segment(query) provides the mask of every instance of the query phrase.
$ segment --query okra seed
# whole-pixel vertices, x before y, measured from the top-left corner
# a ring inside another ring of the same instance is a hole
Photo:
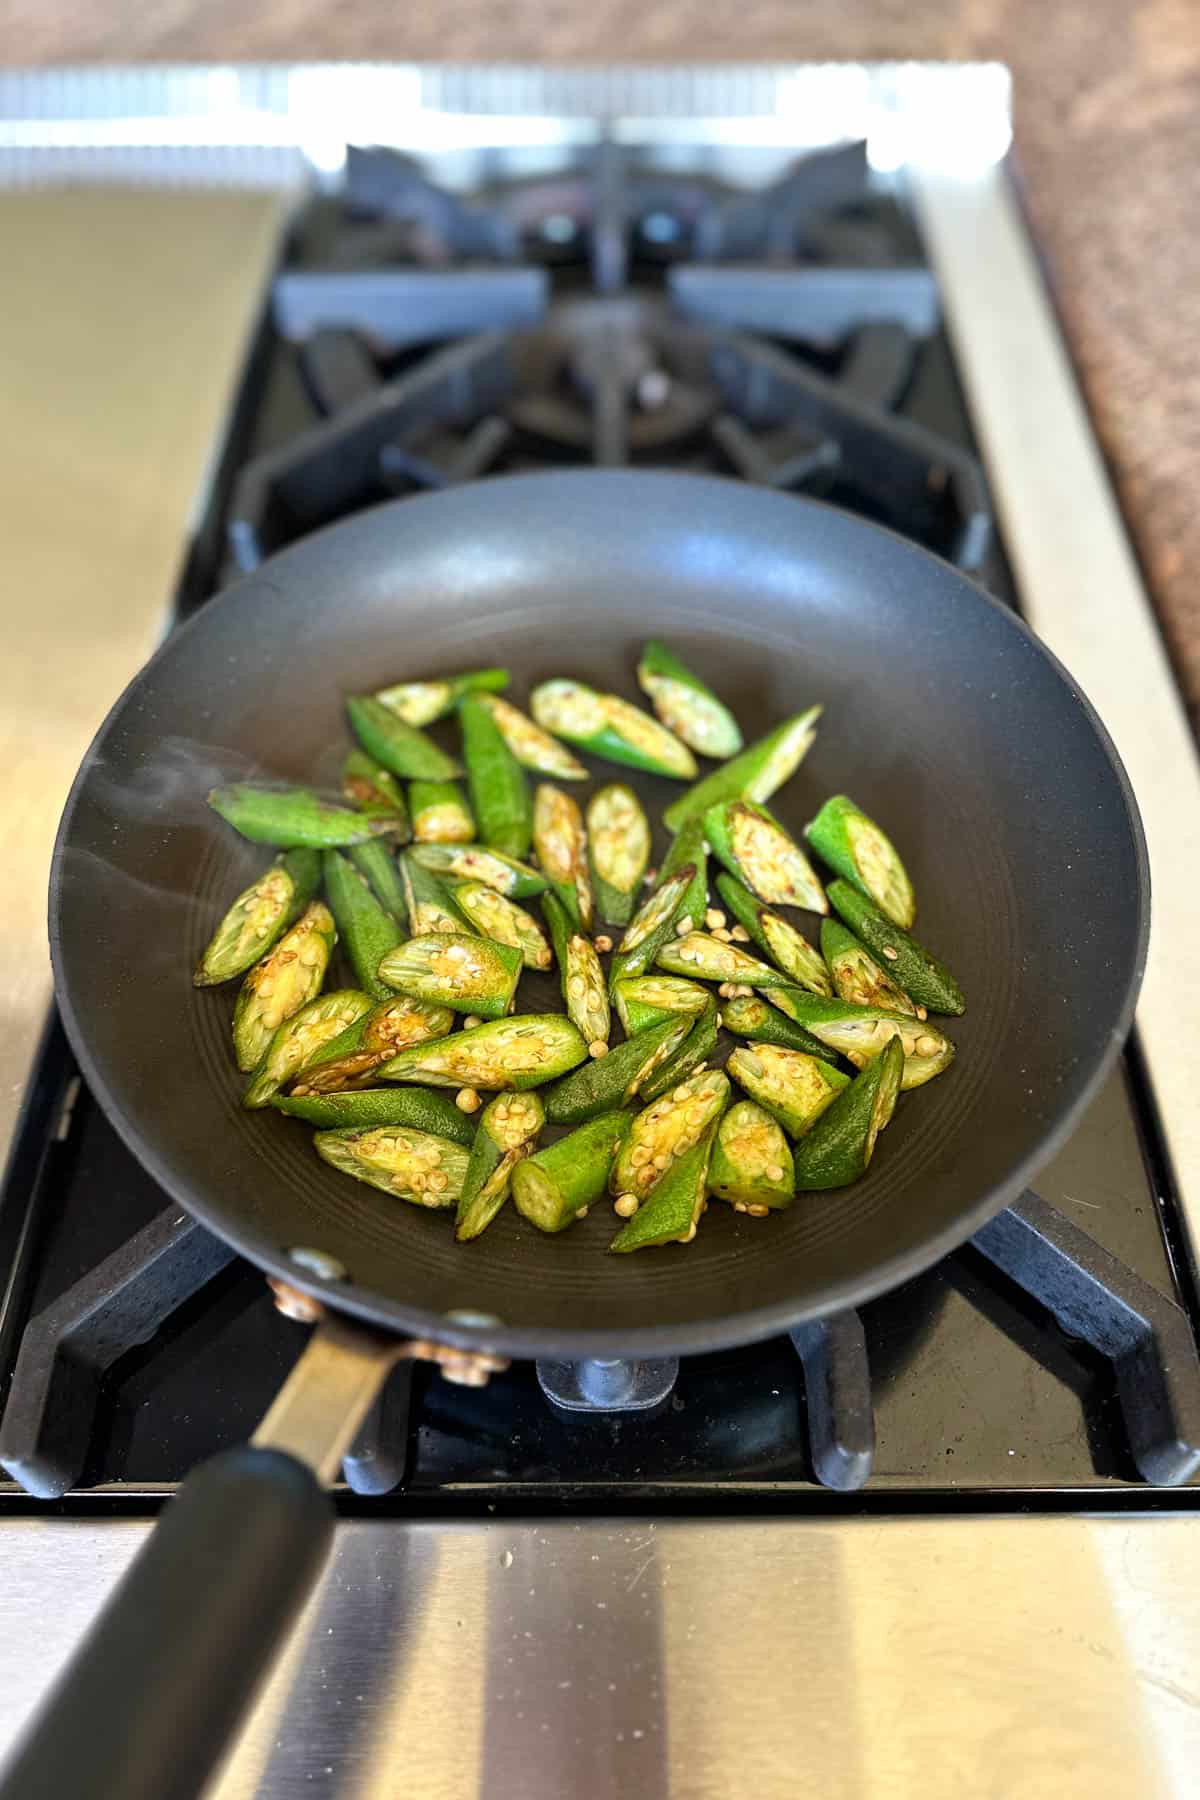
[[[726,924],[726,916],[720,909],[708,908],[705,914],[705,922],[709,929],[714,931],[724,928]]]
[[[611,938],[605,934],[596,935],[594,942],[594,946],[598,953],[605,953],[610,951],[613,947],[613,943]]]
[[[672,1098],[678,1103],[686,1101],[689,1097],[689,1091],[686,1085],[680,1085],[674,1090]]]
[[[891,961],[897,960],[899,953],[893,946],[883,946],[883,955]]]
[[[726,943],[732,943],[732,935],[728,930],[722,927],[715,928],[712,935],[719,941]]]
[[[735,1212],[744,1214],[749,1210],[745,1202],[734,1202],[734,1208]]]
[[[766,1170],[767,1179],[776,1182],[784,1180],[784,1168],[778,1164],[772,1164]]]
[[[608,1045],[603,1040],[597,1039],[588,1045],[589,1056],[595,1059],[599,1059],[608,1054]]]
[[[471,1088],[463,1088],[456,1094],[455,1103],[458,1108],[465,1113],[470,1114],[476,1112],[479,1108],[481,1103],[479,1093]]]
[[[653,1166],[661,1172],[666,1170],[670,1164],[671,1158],[669,1153],[661,1152],[652,1157]]]
[[[749,1203],[746,1208],[747,1213],[751,1216],[756,1217],[768,1217],[770,1209],[767,1205],[759,1203]]]
[[[923,1005],[919,1005],[916,1010],[916,1015],[919,1020],[923,1022],[927,1020],[928,1014],[927,1010]]]
[[[694,922],[691,917],[686,915],[677,925],[677,935],[681,937],[688,935],[694,928]]]
[[[915,1045],[915,1050],[918,1055],[925,1056],[931,1056],[936,1054],[939,1048],[938,1040],[930,1035],[924,1034],[917,1038]]]
[[[722,998],[732,998],[734,991],[733,984],[726,982],[722,982],[718,988],[718,995]]]
[[[483,1024],[483,1020],[481,1016],[472,1014],[465,1017],[463,1023],[464,1029],[469,1029],[477,1027]]]
[[[738,924],[732,927],[730,934],[732,940],[741,943],[751,942],[749,933],[742,925]]]
[[[577,1219],[582,1219],[587,1216],[589,1209],[586,1205],[583,1207],[578,1209],[574,1216]]]
[[[258,984],[257,989],[257,993],[260,998],[269,998],[274,992],[275,984],[273,980],[268,977],[261,980]]]
[[[627,1219],[632,1217],[639,1210],[640,1202],[636,1195],[630,1194],[623,1194],[614,1201],[614,1211],[621,1217]]]
[[[586,992],[586,983],[582,975],[575,975],[570,978],[568,985],[569,994],[577,998],[582,997]]]

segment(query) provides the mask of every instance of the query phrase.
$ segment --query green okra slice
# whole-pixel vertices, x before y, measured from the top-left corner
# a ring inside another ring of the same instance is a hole
[[[379,1068],[403,1048],[447,1036],[455,1025],[455,1013],[444,1005],[432,1005],[406,995],[392,995],[346,1028],[298,1068],[292,1091],[294,1095],[322,1094],[371,1085]]]
[[[804,829],[808,841],[828,865],[875,904],[890,922],[906,930],[911,927],[916,914],[914,889],[899,854],[883,830],[844,794],[831,797]]]
[[[706,1069],[680,1082],[636,1115],[610,1174],[609,1189],[614,1196],[632,1195],[640,1201],[661,1181],[674,1162],[686,1154],[718,1119],[730,1096],[730,1083],[723,1071]]]
[[[472,843],[476,836],[476,822],[456,782],[415,782],[411,784],[409,797],[411,806],[413,839],[420,843]]]
[[[192,979],[196,987],[215,985],[245,974],[302,912],[316,890],[320,877],[320,860],[317,851],[303,848],[284,853],[234,900],[210,939]]]
[[[472,880],[455,882],[451,890],[455,904],[474,928],[485,937],[519,951],[525,967],[542,970],[550,968],[553,962],[551,949],[539,925],[529,912],[484,883]]]
[[[793,1198],[793,1154],[781,1125],[757,1102],[747,1099],[732,1104],[719,1120],[708,1171],[708,1192],[734,1206],[735,1210],[757,1216],[789,1206]]]
[[[659,869],[654,891],[656,892],[681,869],[690,865],[695,872],[675,914],[677,925],[687,916],[697,930],[703,928],[708,907],[708,845],[704,833],[702,817],[687,821],[674,839]]]
[[[416,863],[441,878],[477,879],[509,898],[522,899],[544,892],[548,884],[546,877],[528,865],[497,850],[479,845],[422,844],[412,846],[407,854]]]
[[[724,1000],[721,1011],[721,1022],[733,1033],[755,1041],[781,1045],[823,1059],[829,1055],[829,1046],[758,997],[740,996]],[[770,990],[773,1002],[787,998],[791,990]]]
[[[577,928],[590,929],[594,918],[593,900],[587,869],[586,840],[582,813],[574,797],[551,784],[541,783],[536,790],[533,817],[533,843],[541,870]]]
[[[704,1010],[711,998],[709,991],[692,980],[664,975],[622,978],[613,985],[613,999],[620,1021],[627,1035],[632,1036],[679,1013],[694,1016]]]
[[[347,713],[355,735],[368,754],[387,771],[404,779],[435,781],[450,781],[461,773],[459,765],[419,729],[408,724],[379,700],[365,696],[349,696],[346,702]]]
[[[604,976],[595,947],[588,938],[574,929],[566,910],[554,892],[542,896],[542,908],[549,927],[560,972],[561,989],[568,1016],[576,1024],[588,1045],[590,1056],[597,1057],[606,1054],[611,1025],[609,1000]]]
[[[737,944],[725,942],[706,933],[693,931],[663,944],[656,956],[658,966],[672,974],[705,981],[714,981],[761,988],[785,987],[793,984],[790,976],[750,955]]]
[[[634,1116],[626,1110],[606,1111],[585,1123],[553,1145],[540,1149],[517,1165],[512,1172],[511,1189],[516,1209],[540,1230],[551,1233],[563,1230],[605,1194],[612,1165]]]
[[[561,743],[509,702],[494,695],[481,696],[513,755],[522,766],[540,775],[569,780],[587,780],[587,768]]]
[[[687,1243],[695,1239],[700,1218],[707,1205],[707,1177],[717,1124],[714,1118],[689,1148],[676,1159],[609,1246],[610,1251],[625,1253],[673,1242]]]
[[[794,982],[811,991],[827,995],[834,991],[830,973],[822,957],[797,928],[761,904],[743,884],[726,872],[718,876],[716,884],[720,897],[734,918],[750,936]]]
[[[556,679],[542,683],[530,696],[534,720],[547,731],[609,761],[682,780],[693,780],[697,766],[689,748],[645,712],[615,695],[598,693],[583,684],[569,679]]]
[[[528,781],[522,766],[513,755],[490,710],[479,697],[469,695],[460,703],[459,714],[472,808],[479,825],[479,837],[484,844],[514,858],[527,857],[532,839],[533,815]]]
[[[821,925],[821,948],[832,978],[833,990],[841,1000],[878,1009],[922,1016],[907,994],[893,981],[884,968],[849,930],[836,920],[827,917]]]
[[[473,929],[452,899],[442,879],[420,863],[412,853],[404,853],[399,860],[399,870],[410,931],[413,935],[422,936],[434,933],[454,933],[469,932]]]
[[[403,931],[407,925],[408,913],[403,884],[394,856],[386,844],[380,841],[374,841],[367,844],[354,846],[348,850],[350,861],[368,883],[375,896]]]
[[[726,1064],[729,1075],[782,1125],[793,1138],[803,1137],[849,1081],[849,1077],[824,1060],[786,1047],[760,1042],[751,1047],[740,1046],[731,1053]]]
[[[374,698],[409,726],[423,727],[449,714],[461,698],[468,693],[500,691],[508,687],[510,677],[509,670],[493,668],[462,673],[453,676],[423,681],[395,684],[378,691]]]
[[[923,1085],[943,1071],[954,1057],[954,1044],[935,1027],[910,1014],[889,1012],[791,990],[790,999],[797,1021],[827,1046],[841,1053],[859,1070],[875,1059],[894,1035],[900,1037],[905,1059],[901,1087],[906,1090]]]
[[[416,1046],[400,1053],[377,1072],[382,1079],[443,1086],[525,1090],[554,1081],[587,1058],[587,1047],[576,1027],[560,1014],[521,1015],[471,1027],[432,1044]],[[547,1119],[552,1116],[547,1098]]]
[[[258,1067],[277,1028],[320,992],[336,936],[334,920],[326,905],[314,900],[278,941],[247,974],[238,995],[233,1018],[233,1040],[238,1068],[248,1073]]]
[[[791,905],[826,914],[829,905],[819,880],[805,854],[776,819],[762,806],[738,799],[713,808],[704,815],[705,836],[718,858],[754,895],[768,904]]]
[[[659,885],[638,910],[624,932],[610,963],[609,980],[610,992],[619,980],[645,973],[664,944],[674,936],[681,907],[690,891],[695,872],[691,865],[684,865]]]
[[[358,1129],[374,1126],[410,1127],[444,1137],[469,1149],[474,1137],[474,1123],[448,1097],[422,1088],[396,1086],[311,1094],[276,1094],[270,1103],[276,1110],[324,1129]]]
[[[247,783],[235,783],[210,790],[206,802],[241,835],[251,841],[286,848],[324,849],[361,843],[373,837],[395,835],[397,824],[391,817],[373,817],[365,813],[325,801],[311,789],[263,787]]]
[[[466,1177],[458,1200],[455,1235],[460,1242],[479,1236],[500,1210],[508,1196],[511,1178],[519,1162],[531,1153],[544,1122],[544,1108],[536,1093],[500,1093],[483,1110],[472,1147]]]
[[[336,851],[325,851],[323,859],[323,876],[326,894],[338,929],[339,936],[359,987],[377,1001],[390,997],[391,990],[378,973],[381,961],[401,940],[400,928],[394,916],[383,907],[367,881],[347,859]]]
[[[649,698],[658,720],[688,747],[706,757],[722,760],[734,755],[743,748],[742,734],[732,714],[683,662],[660,641],[652,640],[645,644],[637,668],[638,683]]]
[[[456,1205],[466,1176],[469,1153],[459,1143],[418,1129],[391,1125],[319,1131],[313,1136],[317,1153],[336,1170],[414,1204],[428,1208],[448,1208]]]
[[[902,1083],[903,1053],[898,1039],[891,1039],[881,1054],[841,1093],[794,1152],[794,1184],[796,1191],[831,1189],[847,1185],[864,1174],[871,1160],[877,1136],[891,1119]]]
[[[693,1020],[686,1014],[670,1018],[611,1049],[606,1057],[588,1062],[549,1089],[545,1097],[547,1122],[554,1124],[578,1124],[604,1112],[628,1106],[640,1092],[642,1084],[672,1057],[689,1034]]]
[[[391,834],[396,842],[407,842],[411,835],[409,813],[402,789],[393,776],[363,751],[355,750],[348,754],[342,766],[342,792],[349,804],[366,815],[390,821],[392,829]]]
[[[350,989],[327,993],[307,1003],[277,1028],[243,1098],[243,1105],[250,1109],[266,1106],[323,1045],[336,1038],[372,1008],[368,994]]]
[[[950,971],[905,931],[885,917],[873,903],[848,883],[839,879],[830,885],[828,897],[844,922],[863,942],[915,1004],[936,1012],[957,1015],[965,1012],[965,1000],[960,987]]]
[[[704,1009],[694,1018],[691,1030],[675,1052],[664,1064],[642,1083],[641,1094],[644,1101],[652,1102],[703,1067],[715,1051],[717,1044],[719,1017],[716,1001],[710,996]]]
[[[635,793],[623,783],[613,783],[600,788],[589,801],[586,814],[587,844],[592,888],[601,919],[615,924],[628,925],[651,851],[650,825]]]
[[[521,951],[476,935],[431,934],[398,944],[381,959],[377,973],[387,988],[427,1002],[488,1019],[501,1019],[510,1011],[522,965]]]
[[[701,817],[712,807],[740,797],[762,805],[793,775],[815,738],[821,706],[816,705],[783,721],[779,726],[696,784],[670,806],[663,815],[668,829],[677,833],[689,819]]]

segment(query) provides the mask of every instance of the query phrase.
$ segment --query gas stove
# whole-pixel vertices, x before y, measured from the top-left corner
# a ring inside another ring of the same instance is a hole
[[[1119,693],[1119,673],[1162,734],[1179,709],[1006,187],[1007,89],[1002,70],[742,72],[211,71],[208,111],[166,71],[139,115],[100,84],[73,89],[93,153],[14,112],[0,146],[0,181],[123,169],[138,179],[269,181],[287,195],[286,225],[220,437],[173,607],[177,620],[274,551],[366,505],[496,473],[586,464],[706,471],[823,498],[902,532],[957,564],[1028,618],[1066,658],[1114,731],[1146,813],[1154,864],[1164,801],[1138,777],[1162,767],[1176,808],[1198,792],[1192,750],[1149,739]],[[394,1374],[343,1466],[335,1582],[386,1554],[387,1532],[509,1532],[527,1559],[549,1519],[568,1613],[614,1541],[642,1543],[656,1569],[671,1530],[908,1516],[944,1528],[969,1513],[1194,1516],[1200,1508],[1200,1321],[1188,1225],[1200,1178],[1178,1047],[1178,1002],[1164,985],[1187,895],[1171,862],[1156,865],[1155,948],[1137,1035],[1068,1144],[1023,1199],[937,1268],[859,1310],[747,1348],[661,1365],[517,1366],[475,1391],[408,1364]],[[37,1051],[0,1206],[1,1535],[22,1520],[141,1519],[198,1461],[251,1434],[296,1356],[302,1333],[277,1314],[261,1277],[184,1216],[126,1150],[87,1091],[53,1018]],[[641,1779],[665,1715],[653,1704],[640,1728],[612,1707],[623,1780]],[[277,1743],[268,1774],[233,1765],[228,1792],[298,1793],[301,1765]],[[1120,620],[1120,651],[1081,618],[1078,578],[1103,568],[1090,617]],[[621,1552],[619,1588],[587,1603],[629,1613],[643,1578]],[[171,105],[188,103],[213,142],[172,144]],[[493,1735],[501,1755],[533,1736],[514,1676],[510,1729]],[[339,1741],[326,1792],[385,1793],[351,1781]],[[287,1713],[319,1676],[308,1650]],[[597,1691],[598,1667],[573,1667],[572,1680]]]

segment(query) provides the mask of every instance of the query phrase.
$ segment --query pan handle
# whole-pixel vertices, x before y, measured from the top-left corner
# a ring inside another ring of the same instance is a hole
[[[37,1800],[70,1795],[73,1800],[124,1800],[139,1794],[159,1800],[193,1800],[201,1793],[323,1566],[332,1534],[333,1510],[324,1491],[391,1366],[415,1347],[327,1316],[319,1325],[251,1445],[221,1454],[191,1474],[122,1580],[30,1728],[0,1789],[3,1800]]]

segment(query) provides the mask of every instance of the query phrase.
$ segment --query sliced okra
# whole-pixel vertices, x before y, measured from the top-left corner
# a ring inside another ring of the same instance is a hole
[[[522,766],[513,755],[489,708],[476,696],[466,696],[459,709],[471,802],[478,823],[480,839],[484,844],[514,858],[526,858],[531,844],[533,817],[528,781]]]
[[[397,1086],[314,1094],[276,1094],[270,1103],[276,1110],[324,1129],[360,1129],[373,1126],[411,1127],[446,1138],[469,1149],[474,1137],[474,1124],[450,1099],[431,1090]]]
[[[520,1015],[468,1028],[435,1043],[406,1049],[377,1072],[382,1079],[442,1086],[526,1090],[553,1081],[587,1059],[587,1047],[576,1027],[560,1014]]]
[[[378,975],[387,988],[433,1004],[446,1006],[456,1011],[495,1020],[504,1018],[514,997],[522,965],[521,951],[476,935],[431,934],[398,944],[379,961]]]
[[[582,814],[575,798],[551,784],[541,783],[536,790],[533,817],[533,843],[540,868],[576,926],[591,929],[594,909],[587,869],[586,840]]]
[[[481,696],[512,753],[522,766],[540,775],[569,780],[587,780],[588,770],[567,748],[508,701],[492,695]]]
[[[391,773],[404,779],[435,781],[451,780],[461,773],[459,765],[419,729],[408,724],[379,700],[365,696],[350,696],[345,703],[352,728],[361,745],[375,762]]]
[[[707,1179],[717,1122],[714,1117],[685,1152],[676,1158],[610,1245],[610,1251],[624,1253],[677,1241],[686,1243],[695,1239],[700,1218],[707,1205]],[[628,1139],[618,1159],[618,1163],[624,1158],[628,1145]]]
[[[390,817],[372,817],[365,813],[325,801],[312,790],[299,788],[268,788],[246,783],[236,783],[210,790],[206,802],[242,836],[254,842],[288,848],[324,849],[361,843],[374,837],[394,835],[398,826]]]
[[[561,989],[568,1016],[579,1028],[594,1057],[605,1053],[611,1028],[610,1006],[604,975],[595,947],[588,938],[574,929],[566,910],[554,892],[542,896],[542,908],[549,927],[560,972]]]
[[[641,881],[649,862],[651,847],[650,825],[635,793],[623,783],[614,783],[599,789],[589,801],[586,816],[587,841],[592,887],[601,919],[624,926],[629,922]]]
[[[772,1005],[757,997],[735,997],[723,1002],[721,1011],[722,1023],[734,1034],[756,1041],[785,1046],[825,1060],[830,1048],[811,1033],[776,1009],[795,990],[775,989],[771,991]]]
[[[380,1067],[405,1047],[444,1037],[454,1028],[455,1014],[447,1006],[433,1005],[405,995],[393,995],[356,1020],[299,1067],[292,1091],[295,1095],[321,1094],[370,1085]]]
[[[697,768],[691,752],[675,735],[637,707],[615,695],[598,693],[581,683],[565,678],[544,682],[532,693],[531,706],[535,721],[546,730],[606,760],[681,780],[693,780]]]
[[[764,807],[738,799],[713,808],[704,815],[705,836],[718,858],[754,895],[768,904],[783,904],[826,913],[829,906],[819,880],[803,851]]]
[[[324,1045],[341,1034],[371,1009],[371,1000],[367,994],[356,990],[336,990],[308,1002],[277,1028],[243,1098],[243,1105],[248,1108],[264,1107]]]
[[[741,1045],[730,1054],[726,1065],[729,1075],[779,1122],[793,1138],[803,1137],[850,1079],[827,1061],[785,1047],[759,1042],[752,1049]]]
[[[890,1011],[916,1015],[918,1009],[864,946],[845,926],[832,918],[823,920],[821,930],[821,948],[832,978],[833,990],[840,999],[857,1004]]]
[[[656,957],[657,965],[670,973],[695,979],[763,988],[790,986],[793,978],[752,956],[736,944],[725,942],[706,933],[694,931],[663,944]]]
[[[473,928],[459,911],[442,879],[423,866],[411,852],[401,856],[399,862],[401,881],[410,931],[414,935],[421,936],[437,933],[453,933],[470,932]]]
[[[467,1241],[480,1235],[504,1205],[515,1168],[531,1152],[544,1122],[544,1109],[536,1093],[502,1093],[488,1103],[481,1114],[457,1208],[455,1234],[458,1241]]]
[[[705,1065],[716,1049],[719,1017],[716,1002],[710,995],[707,1006],[694,1018],[688,1035],[669,1059],[641,1084],[641,1094],[644,1101],[651,1102],[691,1076]]]
[[[743,1212],[759,1213],[786,1208],[793,1200],[793,1153],[781,1126],[759,1103],[745,1098],[730,1106],[719,1122],[708,1173],[709,1192]]]
[[[659,890],[682,868],[691,866],[694,874],[675,914],[677,924],[689,917],[697,930],[703,927],[708,906],[708,846],[701,817],[685,823],[674,839],[659,869],[655,892]]]
[[[950,971],[904,930],[885,917],[875,905],[847,882],[839,879],[830,885],[829,898],[846,925],[860,938],[915,1003],[936,1012],[958,1015],[965,1011],[965,1001],[961,989]]]
[[[905,1058],[901,1087],[906,1090],[920,1086],[937,1076],[948,1066],[954,1055],[954,1045],[936,1027],[912,1015],[885,1011],[791,990],[790,998],[797,1021],[827,1046],[841,1053],[858,1069],[864,1068],[879,1055],[893,1036],[900,1036]]]
[[[443,878],[477,879],[509,898],[524,899],[545,891],[548,884],[546,877],[528,865],[497,850],[479,845],[420,844],[412,847],[408,854],[414,861],[432,873]]]
[[[509,670],[495,668],[467,672],[444,678],[396,684],[378,691],[373,697],[409,726],[423,727],[447,715],[464,695],[471,693],[500,691],[508,686],[510,678]]]
[[[406,842],[412,834],[409,813],[402,789],[393,776],[363,751],[357,749],[347,756],[342,767],[342,792],[349,804],[366,815],[390,821],[395,842]]]
[[[763,804],[791,777],[816,737],[816,724],[822,710],[819,704],[786,719],[782,724],[703,779],[668,807],[663,818],[670,831],[678,832],[689,819],[701,817],[713,806],[738,798]]]
[[[691,888],[695,872],[691,865],[685,865],[660,884],[638,910],[625,930],[613,956],[609,973],[610,992],[618,980],[643,974],[653,962],[660,948],[674,935],[681,908]]]
[[[844,794],[831,797],[805,829],[806,838],[821,857],[835,872],[870,899],[893,925],[910,929],[916,913],[914,889],[898,853],[882,829]]]
[[[638,683],[649,698],[659,721],[688,747],[706,757],[723,760],[734,755],[743,748],[742,734],[732,714],[683,662],[660,641],[651,639],[644,647],[637,668]]]
[[[893,1037],[875,1061],[840,1094],[806,1138],[797,1146],[794,1161],[794,1184],[797,1191],[832,1189],[847,1185],[864,1174],[871,1160],[877,1136],[891,1119],[902,1083],[903,1053],[898,1040]]]
[[[350,860],[361,875],[365,877],[373,893],[403,932],[406,927],[408,918],[407,905],[402,881],[393,853],[384,842],[376,841],[370,843],[351,847],[348,852]]]
[[[632,1036],[676,1014],[696,1015],[704,1010],[711,998],[709,991],[692,980],[664,975],[623,978],[613,986],[613,1000],[622,1025],[627,1035]]]
[[[476,838],[476,822],[458,785],[452,782],[414,782],[410,785],[410,798],[413,838],[419,843],[470,843]]]
[[[634,1117],[626,1110],[603,1112],[551,1146],[539,1150],[513,1168],[511,1185],[514,1204],[520,1213],[543,1232],[559,1232],[584,1210],[604,1195],[612,1165]]]
[[[317,1153],[336,1170],[414,1204],[428,1208],[448,1208],[457,1204],[468,1168],[468,1153],[459,1143],[413,1128],[390,1126],[375,1126],[366,1128],[319,1131],[313,1136]]]
[[[761,904],[743,884],[727,873],[721,873],[716,882],[719,895],[734,918],[750,936],[794,982],[813,992],[829,994],[833,991],[830,973],[822,957],[797,928]]]
[[[366,880],[345,857],[334,851],[326,851],[323,858],[323,876],[326,894],[337,926],[340,939],[360,988],[377,1001],[390,997],[391,990],[378,973],[381,960],[400,942],[400,929],[395,917],[381,905]]]
[[[320,860],[317,851],[297,848],[278,857],[275,862],[234,900],[209,941],[192,980],[197,987],[215,985],[245,974],[302,912],[316,890],[320,877]]]
[[[550,947],[536,920],[523,908],[480,881],[460,881],[453,884],[451,894],[456,906],[480,934],[496,942],[519,950],[525,967],[542,970],[550,968],[554,962]]]
[[[610,1175],[609,1186],[614,1196],[631,1195],[641,1200],[661,1181],[671,1165],[691,1149],[719,1117],[728,1100],[731,1086],[723,1071],[707,1069],[682,1081],[636,1115]]]
[[[551,1088],[546,1095],[547,1121],[553,1124],[578,1124],[604,1112],[628,1106],[640,1092],[643,1083],[671,1058],[687,1037],[693,1021],[687,1014],[672,1017],[611,1049],[606,1057],[588,1062]]]
[[[335,922],[327,906],[315,900],[246,976],[236,1001],[233,1022],[233,1039],[238,1068],[247,1073],[257,1068],[279,1026],[320,992],[336,936]]]

